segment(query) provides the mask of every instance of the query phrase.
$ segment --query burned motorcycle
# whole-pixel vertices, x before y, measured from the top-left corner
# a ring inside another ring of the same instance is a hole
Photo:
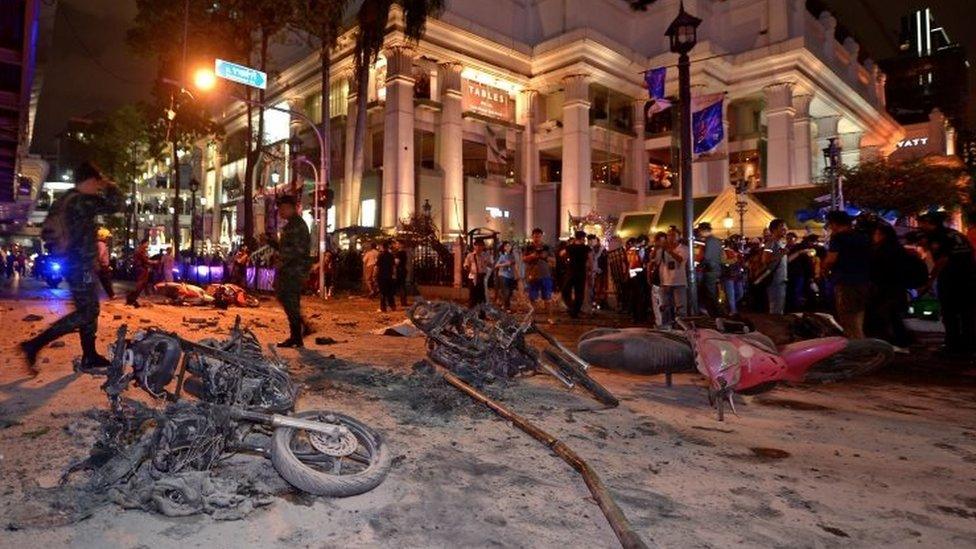
[[[588,364],[535,324],[532,309],[520,320],[485,302],[469,310],[452,302],[418,300],[407,312],[408,318],[427,336],[428,356],[435,362],[477,385],[496,378],[510,378],[523,373],[541,370],[551,374],[568,387],[581,386],[602,403],[612,406],[619,405],[617,398],[587,374]],[[549,344],[541,353],[526,342],[526,336],[533,333],[537,334]]]
[[[350,496],[374,489],[386,476],[392,459],[379,434],[362,422],[331,410],[292,413],[298,392],[283,364],[263,354],[261,346],[252,332],[241,328],[239,316],[229,339],[192,342],[170,332],[154,329],[138,332],[128,339],[126,326],[120,327],[111,352],[112,360],[103,389],[107,392],[116,418],[126,433],[143,433],[136,444],[118,450],[114,466],[101,468],[94,481],[107,487],[125,479],[148,462],[151,478],[191,471],[207,471],[219,461],[236,452],[253,452],[269,457],[278,473],[295,488],[315,495]],[[153,396],[175,401],[164,410],[128,414],[121,395],[132,382]],[[179,401],[184,392],[196,397],[196,401]],[[155,430],[146,430],[146,422],[156,424]],[[166,389],[176,379],[172,392]]]

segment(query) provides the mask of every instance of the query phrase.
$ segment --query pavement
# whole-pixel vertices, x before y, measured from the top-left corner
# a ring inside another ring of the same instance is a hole
[[[579,547],[616,547],[616,538],[576,472],[541,445],[435,378],[418,379],[412,367],[425,356],[424,339],[377,335],[371,331],[403,320],[402,311],[380,315],[374,301],[345,296],[326,302],[308,299],[303,308],[322,336],[334,338],[334,344],[278,351],[304,389],[296,409],[335,409],[378,428],[395,454],[394,467],[382,485],[367,494],[339,500],[293,494],[234,523],[201,516],[174,519],[108,505],[79,521],[36,497],[57,489],[57,480],[68,465],[88,454],[95,432],[84,413],[107,407],[98,378],[72,373],[70,361],[78,352],[75,336],[64,337],[65,346],[44,350],[38,378],[29,378],[14,345],[70,310],[69,294],[27,281],[0,285],[0,325],[7,333],[0,343],[0,525],[0,547]],[[718,423],[697,374],[676,374],[674,387],[665,387],[662,376],[639,376],[595,368],[592,375],[621,399],[619,408],[605,409],[584,393],[568,390],[543,374],[490,388],[497,398],[575,449],[597,472],[647,543],[660,547],[973,547],[976,534],[976,372],[972,363],[940,360],[927,342],[879,374],[835,384],[783,386],[737,403],[738,414]],[[260,308],[222,311],[169,305],[151,300],[137,310],[118,300],[103,302],[98,347],[106,348],[120,323],[133,327],[160,326],[196,340],[226,333],[238,313],[266,344],[286,338],[284,316],[272,300],[263,300]],[[623,318],[602,315],[576,322],[560,315],[551,331],[567,345],[592,326],[623,323]],[[128,395],[159,406],[133,388]],[[217,324],[212,329],[192,321],[200,317]]]

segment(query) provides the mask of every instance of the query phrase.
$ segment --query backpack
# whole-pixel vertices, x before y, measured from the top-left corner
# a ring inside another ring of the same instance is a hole
[[[923,259],[916,254],[904,251],[904,267],[901,272],[902,276],[902,281],[906,289],[915,289],[923,287],[928,281],[929,274],[928,267]]]
[[[55,255],[60,255],[66,253],[70,238],[70,229],[68,225],[67,211],[69,202],[74,199],[78,192],[73,190],[66,193],[53,202],[42,226],[41,237],[43,242],[49,253]]]

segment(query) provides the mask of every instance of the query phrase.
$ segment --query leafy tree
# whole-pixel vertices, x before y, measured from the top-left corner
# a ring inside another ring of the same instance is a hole
[[[840,171],[840,176],[843,180],[843,193],[846,202],[861,208],[881,212],[895,209],[902,217],[913,216],[935,207],[956,208],[964,204],[966,197],[965,173],[962,168],[937,162],[929,157],[902,161],[894,161],[887,159],[865,161],[855,166],[843,166]]]
[[[321,125],[320,130],[325,142],[322,154],[328,154],[331,150],[331,117],[329,96],[331,84],[330,73],[332,62],[331,54],[342,31],[344,16],[350,0],[294,0],[295,4],[292,10],[293,19],[289,26],[310,38],[320,50],[320,68],[321,82],[320,86],[321,104]],[[325,172],[319,175],[327,186],[330,180],[331,163],[327,161]]]
[[[86,144],[91,158],[115,181],[126,191],[134,190],[135,182],[144,169],[146,162],[161,158],[163,154],[163,145],[154,134],[149,117],[147,105],[125,105],[94,124],[89,130]],[[135,207],[133,203],[128,211],[125,226],[125,242],[128,243],[130,230],[135,214]],[[122,219],[115,216],[108,223],[117,225]]]
[[[353,147],[353,172],[350,178],[351,223],[358,223],[359,211],[359,200],[364,167],[369,67],[374,63],[381,50],[389,21],[389,10],[395,2],[401,5],[404,11],[405,25],[405,33],[408,38],[417,41],[423,35],[427,19],[440,13],[444,8],[445,0],[363,0],[356,17],[359,28],[354,52],[355,60],[355,77],[357,89],[357,114]]]

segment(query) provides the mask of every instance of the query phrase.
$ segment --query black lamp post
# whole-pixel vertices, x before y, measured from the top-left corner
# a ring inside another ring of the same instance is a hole
[[[678,14],[668,27],[665,34],[669,37],[671,51],[679,54],[678,69],[679,73],[680,137],[680,185],[683,209],[683,231],[689,255],[686,265],[688,297],[688,313],[694,315],[698,313],[696,284],[694,265],[694,237],[692,227],[694,219],[692,173],[691,105],[690,90],[690,63],[688,54],[697,43],[697,28],[702,21],[686,12],[681,2]]]
[[[196,208],[197,204],[196,195],[200,186],[198,179],[192,178],[189,183],[189,188],[191,192],[191,203],[190,226],[190,230],[191,256],[196,257]]]
[[[837,210],[843,208],[841,195],[838,188],[838,168],[840,164],[841,147],[838,145],[836,136],[828,139],[828,146],[822,150],[825,161],[825,169],[831,185],[831,210]]]

